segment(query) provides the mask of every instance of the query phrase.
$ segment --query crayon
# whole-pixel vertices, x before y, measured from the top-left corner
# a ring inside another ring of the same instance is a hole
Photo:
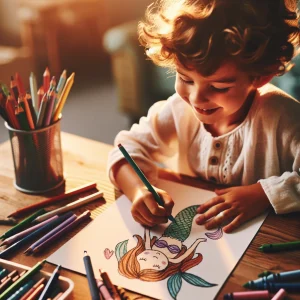
[[[258,277],[265,277],[271,274],[273,274],[273,272],[267,271],[263,271],[262,273],[258,274]]]
[[[259,247],[259,250],[263,252],[275,252],[287,250],[296,250],[300,249],[300,241],[294,241],[292,242],[279,243],[269,244],[263,244],[263,245]]]
[[[45,260],[41,261],[43,262],[39,262],[35,265],[25,274],[17,280],[7,289],[1,294],[0,295],[0,300],[4,300],[8,298],[7,297],[14,293],[17,289],[23,285],[27,280],[33,276],[42,268],[44,263],[45,263]]]
[[[300,282],[289,283],[281,282],[270,282],[266,281],[255,283],[250,281],[244,285],[244,287],[257,290],[268,290],[273,293],[274,293],[278,291],[282,288],[284,289],[288,292],[300,292]]]
[[[225,294],[223,299],[226,300],[259,300],[270,299],[270,294],[268,290],[265,290],[261,291],[253,291],[239,292],[235,292],[227,294]]]
[[[271,274],[266,277],[267,281],[277,282],[290,281],[298,281],[300,278],[300,270],[292,270],[294,271],[289,271],[278,273]]]
[[[45,209],[41,209],[39,210],[28,217],[10,229],[3,234],[0,238],[1,239],[7,238],[21,231],[26,227],[37,217],[45,213],[46,212]]]
[[[42,293],[39,298],[39,300],[47,300],[50,295],[50,294],[57,283],[58,278],[60,274],[59,273],[60,267],[62,266],[58,265],[53,272],[46,285]]]
[[[92,300],[100,300],[99,292],[98,289],[95,278],[94,274],[90,257],[87,253],[87,251],[84,251],[84,259],[83,257],[85,269],[89,287],[90,293]]]
[[[23,297],[19,300],[34,300],[38,299],[39,296],[42,292],[44,290],[45,284],[40,284],[28,297],[24,298]]]
[[[151,192],[155,200],[160,206],[164,206],[164,204],[162,200],[158,194],[148,180],[144,174],[141,170],[137,165],[133,159],[123,146],[120,143],[118,146],[120,150],[124,156],[127,161],[131,166],[142,181],[150,192]],[[167,218],[171,221],[176,223],[175,218],[171,215]]]
[[[283,300],[284,298],[287,294],[285,290],[281,288],[273,297],[271,300]]]

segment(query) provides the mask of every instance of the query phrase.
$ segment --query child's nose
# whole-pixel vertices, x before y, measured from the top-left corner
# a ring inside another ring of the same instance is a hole
[[[197,88],[191,93],[190,94],[190,98],[189,96],[190,103],[195,105],[201,103],[208,102],[209,100],[208,96],[208,92],[204,89],[206,88]]]

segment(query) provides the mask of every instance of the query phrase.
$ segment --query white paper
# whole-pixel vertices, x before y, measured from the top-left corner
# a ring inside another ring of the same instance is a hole
[[[136,239],[133,235],[138,234],[144,238],[144,228],[133,220],[130,210],[131,204],[127,197],[123,195],[112,205],[85,228],[49,257],[48,262],[61,265],[65,268],[85,274],[83,259],[83,251],[87,251],[91,258],[96,279],[99,275],[99,268],[105,270],[109,275],[112,282],[127,289],[158,299],[172,299],[167,287],[168,278],[161,281],[147,282],[136,279],[129,279],[119,274],[118,269],[118,263],[115,253],[115,246],[120,242],[128,239],[127,251],[136,246]],[[196,252],[203,255],[203,261],[186,272],[194,274],[208,282],[217,285],[212,287],[201,287],[192,285],[183,280],[176,299],[204,299],[208,300],[214,298],[238,262],[264,221],[266,213],[245,224],[233,234],[223,234],[222,238],[215,240],[210,239],[204,234],[215,230],[208,231],[204,227],[193,224],[190,236],[184,243],[188,248],[197,238],[207,238],[207,242],[201,242],[198,246]],[[187,206],[202,204],[216,195],[212,192],[168,181],[160,180],[157,186],[167,191],[172,197],[175,202],[172,215],[174,216]],[[164,230],[170,223],[151,229],[151,236],[160,237]],[[107,258],[104,256],[105,248]]]

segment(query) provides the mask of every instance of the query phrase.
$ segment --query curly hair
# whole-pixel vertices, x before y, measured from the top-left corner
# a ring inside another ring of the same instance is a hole
[[[196,257],[193,257],[196,249],[181,262],[179,263],[173,263],[169,262],[168,267],[164,270],[161,271],[148,269],[144,270],[141,270],[137,258],[137,256],[145,250],[145,242],[140,235],[134,235],[137,239],[137,245],[132,249],[127,252],[120,260],[118,264],[119,273],[124,276],[130,279],[139,279],[143,281],[160,281],[170,276],[179,272],[184,272],[193,267],[199,264],[203,259],[202,254],[196,252]],[[179,257],[185,253],[187,249],[185,245],[183,245],[181,250],[176,257]],[[153,237],[150,243],[152,247],[158,237]]]
[[[195,69],[205,76],[213,74],[225,60],[230,60],[236,63],[243,70],[253,76],[268,75],[280,75],[284,73],[287,65],[294,56],[295,49],[299,44],[298,14],[296,0],[160,0],[147,8],[145,21],[138,22],[139,42],[146,48],[148,57],[157,64],[174,70],[178,64],[188,69]]]

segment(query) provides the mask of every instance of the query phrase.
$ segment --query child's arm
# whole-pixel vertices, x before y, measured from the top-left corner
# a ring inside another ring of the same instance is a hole
[[[164,223],[168,222],[167,216],[171,215],[172,209],[174,203],[170,196],[165,192],[161,190],[154,187],[164,202],[164,207],[158,205],[153,196],[147,189],[141,180],[129,164],[125,160],[121,160],[114,166],[113,171],[115,180],[118,186],[129,199],[132,203],[131,211],[133,218],[139,223],[151,227],[157,224]]]
[[[268,198],[263,189],[260,183],[258,183],[247,186],[232,187],[215,191],[217,196],[198,207],[197,212],[201,214],[196,220],[197,225],[201,225],[205,223],[205,228],[210,229],[221,226],[222,223],[226,221],[231,221],[222,229],[227,233],[231,232],[237,228],[243,223],[255,217],[265,211],[270,205]]]

